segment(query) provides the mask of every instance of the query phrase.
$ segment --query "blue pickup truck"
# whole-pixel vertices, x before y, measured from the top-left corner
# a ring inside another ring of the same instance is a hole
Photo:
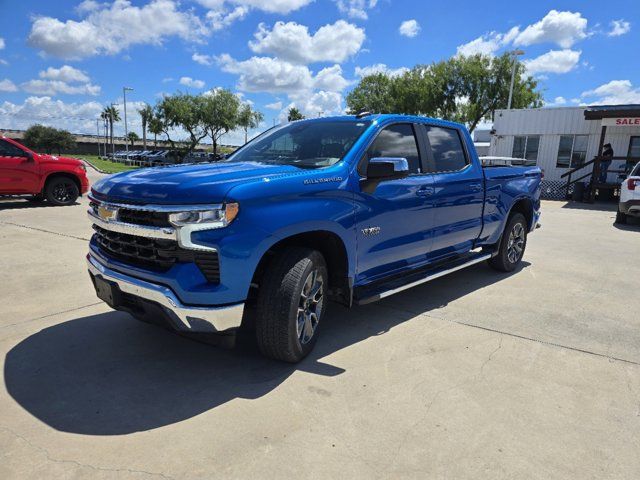
[[[459,124],[417,116],[364,114],[297,121],[270,129],[221,162],[166,166],[132,171],[107,177],[92,187],[88,214],[95,230],[87,257],[89,272],[97,295],[114,309],[126,311],[141,321],[160,324],[187,335],[212,333],[233,338],[238,329],[253,331],[263,355],[289,362],[298,362],[313,349],[328,300],[349,306],[366,304],[485,260],[499,271],[513,271],[522,259],[529,233],[539,225],[541,171],[538,167],[482,166],[466,128]]]

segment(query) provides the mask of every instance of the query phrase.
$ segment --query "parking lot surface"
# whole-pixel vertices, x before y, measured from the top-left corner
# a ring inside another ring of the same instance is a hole
[[[296,366],[266,360],[249,346],[229,351],[197,343],[113,311],[96,299],[84,262],[91,231],[84,197],[77,206],[62,208],[35,206],[22,200],[0,200],[0,356],[2,363],[0,398],[0,479],[82,478],[399,478],[638,479],[640,468],[640,225],[614,226],[615,207],[543,202],[543,227],[530,237],[522,268],[512,274],[499,274],[483,264],[352,311],[332,304],[314,353]]]

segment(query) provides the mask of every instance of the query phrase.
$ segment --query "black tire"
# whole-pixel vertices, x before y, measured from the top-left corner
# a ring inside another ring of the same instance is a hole
[[[28,201],[35,203],[41,203],[45,201],[45,198],[43,194],[37,194],[30,197],[28,197]]]
[[[620,224],[627,224],[627,218],[628,218],[626,214],[618,210],[616,214],[616,216],[615,223]]]
[[[517,267],[523,257],[526,246],[527,236],[527,222],[524,216],[518,213],[511,215],[506,225],[501,238],[498,252],[496,256],[492,257],[489,261],[490,266],[497,270],[505,272],[511,272]]]
[[[259,348],[263,355],[278,360],[294,363],[304,358],[314,347],[318,334],[318,327],[327,304],[328,273],[324,258],[318,251],[297,247],[292,247],[276,255],[266,270],[259,287],[256,314],[256,337]],[[316,296],[307,295],[317,288],[320,283]]]
[[[50,204],[57,206],[67,206],[75,203],[79,195],[78,187],[72,178],[64,177],[54,177],[48,181],[45,190],[45,197]]]

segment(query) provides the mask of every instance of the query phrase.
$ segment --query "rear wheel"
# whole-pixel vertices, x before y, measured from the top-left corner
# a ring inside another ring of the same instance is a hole
[[[326,291],[328,284],[328,275],[325,261],[322,255],[317,251],[305,248],[293,247],[277,255],[272,261],[262,279],[258,293],[256,317],[256,337],[259,348],[265,356],[292,363],[298,362],[312,350],[317,339],[318,329],[326,304]]]
[[[622,224],[626,224],[627,222],[627,215],[624,213],[618,210],[616,214],[616,216],[615,223]]]
[[[521,261],[526,247],[527,235],[527,223],[525,217],[519,213],[515,213],[509,219],[501,238],[498,254],[489,260],[489,264],[495,269],[500,271],[509,272],[513,271]]]
[[[79,195],[79,191],[77,185],[71,178],[63,177],[56,177],[50,180],[49,180],[45,189],[45,194],[47,201],[53,205],[60,206],[64,206],[74,204]]]

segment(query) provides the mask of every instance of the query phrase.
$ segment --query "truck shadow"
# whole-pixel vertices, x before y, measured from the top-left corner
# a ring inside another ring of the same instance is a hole
[[[342,368],[324,363],[322,358],[373,336],[379,335],[406,321],[510,276],[494,272],[482,264],[397,295],[404,309],[393,307],[393,297],[378,303],[349,310],[338,305],[331,305],[318,342],[312,354],[296,366],[264,359],[255,348],[245,345],[230,351],[191,341],[159,328],[136,322],[123,312],[111,312],[79,318],[45,328],[22,341],[6,354],[4,374],[7,392],[28,412],[46,424],[60,431],[90,435],[119,435],[154,429],[191,418],[237,398],[255,399],[270,393],[297,370],[324,376],[335,376],[345,372]]]
[[[58,207],[50,204],[46,202],[32,202],[26,199],[16,198],[12,198],[8,200],[0,200],[0,210],[36,209],[41,208],[66,208],[64,207]],[[65,206],[70,207],[80,205],[77,201],[72,204]]]

